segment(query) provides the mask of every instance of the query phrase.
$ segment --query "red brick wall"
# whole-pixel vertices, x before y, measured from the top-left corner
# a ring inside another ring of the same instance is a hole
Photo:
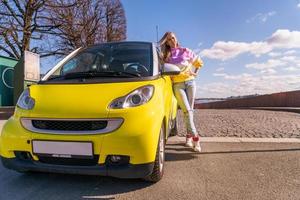
[[[249,107],[300,107],[300,90],[298,91],[286,92],[270,94],[271,95],[264,95],[255,97],[251,97],[242,99],[235,99],[217,102],[206,103],[198,104],[195,105],[195,108],[228,108]]]

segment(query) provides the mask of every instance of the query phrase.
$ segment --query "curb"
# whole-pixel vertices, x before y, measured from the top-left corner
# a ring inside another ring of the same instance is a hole
[[[244,109],[242,110],[248,109],[253,110],[257,110],[274,111],[287,112],[291,112],[300,114],[300,107],[232,107],[216,108],[199,108],[199,105],[198,107],[196,106],[201,104],[195,104],[195,109],[210,109],[223,110],[227,109],[232,110]]]
[[[224,137],[201,137],[200,140],[202,142],[207,143],[211,142],[218,143],[300,143],[300,138],[244,138]],[[172,144],[185,143],[185,137],[173,136],[175,137],[170,137],[167,142],[167,144]]]

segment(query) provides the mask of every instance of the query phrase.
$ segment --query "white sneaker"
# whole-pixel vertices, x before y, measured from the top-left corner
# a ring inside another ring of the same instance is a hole
[[[193,150],[196,152],[201,152],[201,147],[199,137],[193,137],[193,142],[192,140],[193,146]]]
[[[186,137],[186,141],[185,146],[188,147],[193,148],[193,139],[192,135],[187,135]]]

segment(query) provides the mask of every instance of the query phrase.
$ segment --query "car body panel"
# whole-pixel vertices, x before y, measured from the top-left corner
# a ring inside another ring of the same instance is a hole
[[[130,77],[127,81],[114,82],[74,83],[55,83],[39,84],[30,86],[30,95],[35,101],[35,105],[32,110],[24,110],[17,106],[14,115],[6,122],[1,133],[0,142],[0,153],[1,157],[6,159],[6,163],[10,163],[7,159],[16,159],[15,152],[21,151],[29,153],[32,157],[33,161],[39,161],[39,157],[33,153],[32,146],[32,140],[53,141],[67,141],[92,142],[93,146],[93,154],[99,156],[98,165],[105,165],[108,155],[122,155],[130,157],[129,164],[133,166],[143,166],[154,162],[161,127],[165,127],[165,132],[168,133],[171,122],[176,117],[177,103],[172,91],[172,84],[171,79],[167,76],[162,76],[158,75],[155,79],[140,78],[140,81],[131,81]],[[26,129],[21,122],[22,118],[67,120],[90,119],[109,119],[122,118],[123,122],[120,127],[111,132],[95,134],[78,134],[75,130],[74,134],[58,134],[34,132]],[[115,109],[110,108],[110,103],[114,100],[120,97],[124,97],[136,89],[148,85],[154,86],[154,92],[151,99],[146,103],[142,105],[134,107]],[[28,169],[38,170],[39,168],[36,164],[35,167],[29,167]],[[55,164],[52,171],[65,171],[62,168],[55,170]],[[144,175],[149,172],[143,172]],[[16,167],[13,169],[20,169]]]

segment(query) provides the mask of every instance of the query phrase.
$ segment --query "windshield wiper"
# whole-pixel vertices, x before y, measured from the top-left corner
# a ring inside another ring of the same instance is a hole
[[[113,72],[119,75],[126,75],[134,77],[141,77],[141,74],[139,73],[134,73],[126,72],[116,71],[118,72]]]
[[[123,72],[117,71],[105,71],[101,72],[97,71],[87,71],[85,72],[76,72],[70,73],[63,75],[52,75],[46,80],[63,79],[61,80],[68,79],[84,78],[103,77],[140,77],[142,76],[138,73]]]
[[[87,71],[85,72],[77,72],[65,74],[63,77],[66,79],[83,78],[103,77],[140,77],[141,75],[137,73],[132,73],[116,71],[101,71],[103,72],[97,71]]]
[[[65,77],[61,75],[51,75],[47,80],[60,79]]]

